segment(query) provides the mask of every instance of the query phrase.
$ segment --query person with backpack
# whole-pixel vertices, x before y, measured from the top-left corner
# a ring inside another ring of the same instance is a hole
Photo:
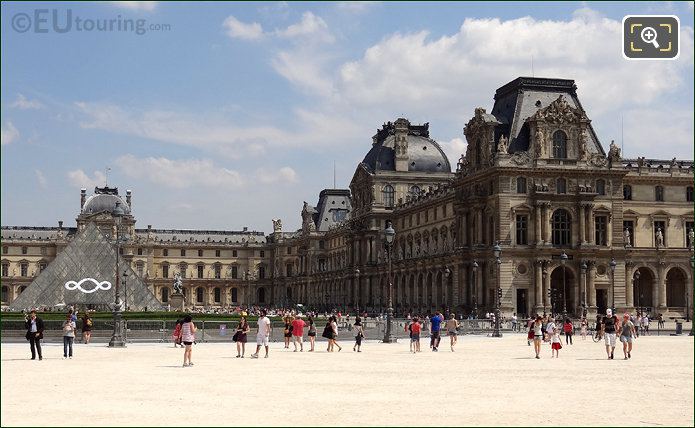
[[[360,317],[358,316],[355,320],[354,324],[355,338],[355,344],[353,347],[353,351],[360,352],[361,352],[360,348],[361,348],[362,339],[364,338],[364,332]]]
[[[82,340],[84,344],[89,344],[91,337],[91,333],[93,325],[93,320],[86,311],[82,317]]]

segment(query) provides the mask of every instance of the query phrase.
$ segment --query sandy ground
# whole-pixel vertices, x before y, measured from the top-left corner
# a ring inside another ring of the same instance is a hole
[[[625,362],[619,349],[614,360],[607,360],[603,345],[577,339],[573,346],[564,346],[559,359],[550,359],[550,346],[543,345],[542,359],[536,360],[523,335],[507,335],[501,339],[463,336],[452,354],[445,338],[439,353],[430,352],[424,339],[421,354],[409,354],[407,341],[392,345],[366,341],[362,353],[352,353],[352,343],[343,339],[343,352],[325,353],[325,343],[318,343],[316,353],[294,353],[273,342],[269,359],[236,359],[233,344],[197,344],[193,352],[194,367],[181,368],[183,351],[166,344],[134,344],[125,349],[108,349],[104,344],[76,345],[74,360],[62,360],[62,345],[44,345],[44,361],[30,361],[29,344],[1,344],[1,425],[82,426],[124,425],[179,426],[221,425],[364,425],[375,426],[408,425],[649,426],[654,425],[693,426],[694,388],[693,337],[642,337],[636,341],[632,359]]]

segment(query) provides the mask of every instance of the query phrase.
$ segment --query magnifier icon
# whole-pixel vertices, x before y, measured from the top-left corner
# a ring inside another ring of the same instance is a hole
[[[652,44],[655,48],[659,49],[659,45],[657,41],[657,34],[656,30],[652,27],[646,27],[641,30],[640,36],[643,41],[648,44]]]

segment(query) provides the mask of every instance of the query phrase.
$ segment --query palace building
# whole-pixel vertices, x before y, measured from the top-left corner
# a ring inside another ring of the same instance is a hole
[[[429,137],[429,124],[416,125],[403,118],[384,124],[372,138],[372,144],[347,189],[322,190],[316,207],[303,202],[301,230],[284,233],[280,220],[273,220],[273,232],[185,230],[137,228],[131,190],[122,197],[115,188],[97,188],[89,198],[83,188],[76,227],[34,227],[2,226],[2,303],[14,309],[47,304],[42,296],[90,272],[90,264],[109,266],[117,251],[131,287],[140,287],[125,302],[133,310],[157,300],[166,307],[171,295],[174,275],[180,273],[188,307],[226,307],[252,304],[285,306],[299,303],[317,308],[337,307],[377,312],[388,306],[389,279],[393,288],[392,303],[397,313],[441,310],[458,312],[489,311],[499,299],[502,313],[525,315],[544,312],[595,313],[613,305],[621,311],[639,309],[682,317],[693,303],[688,284],[694,282],[690,261],[693,254],[693,160],[622,159],[619,147],[601,141],[579,99],[573,80],[520,77],[497,89],[491,111],[478,107],[463,129],[468,148],[453,169],[438,143]],[[60,253],[80,254],[80,245],[98,248],[105,259],[73,263]],[[61,292],[52,297],[69,303],[88,303],[80,295]],[[384,231],[390,223],[397,233],[390,252],[384,246]],[[116,273],[102,267],[98,275],[113,282]],[[106,304],[114,299],[112,290],[97,303]],[[502,251],[498,262],[492,250],[497,243]],[[65,268],[49,268],[57,261]]]

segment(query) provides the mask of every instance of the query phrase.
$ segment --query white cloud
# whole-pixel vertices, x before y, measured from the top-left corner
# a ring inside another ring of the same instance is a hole
[[[116,164],[125,176],[134,179],[144,179],[158,185],[176,189],[208,187],[223,188],[239,188],[246,182],[239,172],[216,166],[210,159],[192,159],[174,160],[163,157],[155,158],[156,157],[138,158],[132,155],[126,155],[116,159]]]
[[[116,6],[122,8],[130,10],[143,11],[149,11],[147,12],[153,11],[156,9],[158,2],[156,1],[112,1],[111,3]]]
[[[24,95],[18,93],[17,99],[9,106],[23,110],[34,109],[40,109],[44,107],[42,103],[36,100],[31,100],[27,99]]]
[[[439,143],[449,160],[451,165],[452,171],[455,171],[457,162],[461,155],[465,152],[467,144],[465,140],[457,137],[452,139],[449,141],[439,141]]]
[[[310,36],[312,41],[317,41],[330,42],[334,41],[334,37],[330,32],[326,23],[321,17],[314,15],[310,10],[303,13],[301,21],[295,24],[290,25],[285,29],[276,31],[277,35],[284,38],[302,38]]]
[[[261,24],[256,22],[250,23],[245,23],[230,15],[230,16],[225,19],[223,26],[226,30],[228,36],[232,38],[236,38],[248,40],[257,40],[263,37],[264,33]]]
[[[11,143],[19,138],[19,132],[15,126],[10,121],[6,121],[2,126],[0,130],[0,142],[3,146]]]
[[[263,168],[256,170],[256,178],[262,183],[267,184],[287,184],[296,183],[298,180],[298,176],[295,170],[290,167],[285,166],[275,170],[270,170]]]
[[[45,176],[41,170],[35,168],[35,172],[38,184],[39,184],[40,188],[45,189],[48,187],[48,182]]]
[[[104,173],[100,171],[94,171],[93,177],[89,177],[81,168],[76,170],[70,171],[67,174],[69,181],[73,186],[81,188],[91,188],[99,186],[103,186],[106,182],[106,177]]]

